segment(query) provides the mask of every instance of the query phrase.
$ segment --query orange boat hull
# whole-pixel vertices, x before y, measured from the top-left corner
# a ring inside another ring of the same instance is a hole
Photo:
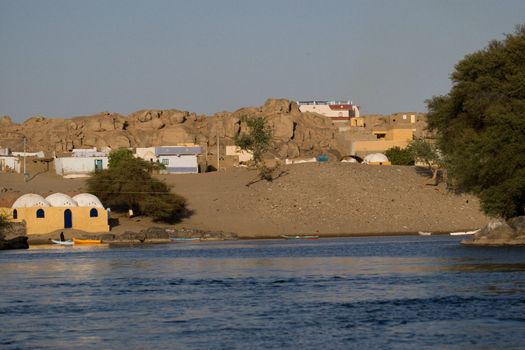
[[[102,240],[95,240],[79,239],[73,238],[74,243],[77,244],[102,244]]]

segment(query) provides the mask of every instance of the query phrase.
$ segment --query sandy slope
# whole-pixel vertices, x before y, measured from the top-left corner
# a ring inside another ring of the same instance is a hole
[[[231,169],[224,172],[189,175],[178,175],[160,176],[173,186],[173,190],[187,198],[189,208],[194,214],[175,226],[181,227],[234,232],[244,237],[271,236],[283,234],[331,234],[335,235],[371,233],[395,233],[425,231],[455,231],[479,228],[487,223],[488,218],[480,213],[478,200],[472,196],[451,194],[442,186],[437,187],[425,185],[427,178],[419,174],[414,167],[381,167],[344,163],[325,164],[303,164],[284,166],[282,176],[271,183],[262,181],[246,186],[251,181],[256,178],[256,172],[244,169]],[[35,192],[44,195],[53,192],[71,193],[84,191],[84,180],[64,180],[49,174],[42,174],[25,185],[20,175],[0,174],[0,187],[9,188],[8,192],[0,193],[0,205],[6,205],[22,193]],[[116,231],[133,230],[150,222],[143,219],[139,223],[134,220],[122,220]]]

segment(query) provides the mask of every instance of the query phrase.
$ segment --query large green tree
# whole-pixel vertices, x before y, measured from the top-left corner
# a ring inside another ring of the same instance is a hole
[[[513,34],[508,34],[503,41],[493,41],[484,49],[467,56],[457,64],[451,76],[453,86],[447,95],[434,97],[427,102],[429,112],[427,117],[430,129],[437,132],[439,149],[443,152],[449,173],[460,188],[478,195],[481,201],[482,209],[489,215],[507,218],[525,214],[525,29],[525,25],[520,25]]]
[[[167,184],[152,177],[150,173],[152,169],[152,164],[139,158],[135,158],[129,150],[122,149],[113,151],[109,157],[109,168],[95,173],[87,181],[89,191],[98,196],[105,205],[117,210],[126,210],[131,209],[137,213],[152,217],[157,220],[171,222],[175,220],[185,207],[185,199],[173,193]]]

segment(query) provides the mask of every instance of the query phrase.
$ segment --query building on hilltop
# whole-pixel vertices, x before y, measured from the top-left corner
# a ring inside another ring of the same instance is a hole
[[[29,193],[21,196],[16,200],[10,208],[0,208],[0,212],[4,213],[11,220],[15,222],[26,222],[26,234],[40,234],[49,233],[58,230],[71,228],[88,232],[109,232],[110,228],[108,222],[109,216],[107,211],[97,197],[88,193],[79,194],[73,197],[60,193],[55,193],[50,195],[45,198],[37,194]]]
[[[310,112],[319,114],[329,118],[334,122],[339,123],[345,123],[347,122],[356,126],[360,126],[361,122],[359,106],[355,105],[350,101],[323,101],[314,100],[310,101],[297,101],[297,103],[301,112]]]

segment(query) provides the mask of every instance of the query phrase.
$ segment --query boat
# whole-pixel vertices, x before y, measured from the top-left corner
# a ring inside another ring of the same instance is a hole
[[[171,240],[174,241],[188,242],[189,241],[201,241],[201,238],[197,237],[172,237]]]
[[[296,240],[301,239],[312,240],[319,239],[319,236],[315,235],[294,235],[296,236],[281,235],[282,238],[290,240]]]
[[[430,232],[419,231],[418,234],[422,236],[429,236],[433,234]]]
[[[93,239],[81,239],[73,238],[74,245],[75,244],[102,244],[102,240],[98,239],[99,240]]]
[[[60,240],[52,240],[51,239],[52,243],[60,245],[69,246],[75,245],[73,244],[75,243],[71,240],[62,241]]]
[[[451,232],[450,235],[453,236],[470,235],[476,234],[476,233],[480,232],[481,229],[477,229],[477,230],[461,232]]]

